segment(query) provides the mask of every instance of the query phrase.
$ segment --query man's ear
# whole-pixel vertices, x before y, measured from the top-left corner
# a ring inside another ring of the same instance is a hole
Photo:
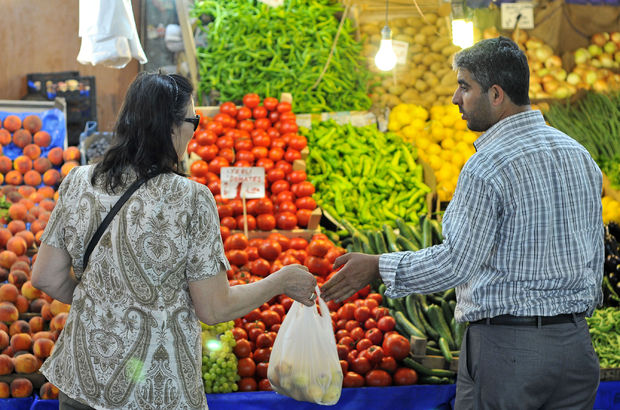
[[[495,84],[490,87],[488,92],[489,98],[491,102],[492,105],[501,105],[504,101],[506,97],[506,96],[503,90],[499,85]]]

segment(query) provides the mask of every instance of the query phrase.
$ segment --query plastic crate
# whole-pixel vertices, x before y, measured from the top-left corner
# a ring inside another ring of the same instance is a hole
[[[111,132],[97,132],[97,122],[93,121],[87,121],[84,131],[80,134],[79,147],[81,155],[81,165],[87,165],[98,161],[102,156],[89,155],[89,149],[94,144],[101,144],[103,149],[99,151],[102,152],[111,144],[113,133]]]
[[[31,73],[26,75],[28,94],[39,94],[48,99],[49,99],[46,91],[48,82],[56,83],[60,82],[64,82],[69,79],[74,79],[80,76],[78,71],[65,71],[63,72],[39,73]]]
[[[600,380],[603,381],[619,381],[620,379],[620,368],[601,368],[600,371]]]

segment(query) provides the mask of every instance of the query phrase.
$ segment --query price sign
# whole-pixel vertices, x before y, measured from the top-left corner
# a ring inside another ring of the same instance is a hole
[[[396,59],[397,64],[406,64],[407,62],[408,43],[403,41],[393,40],[392,43],[392,47],[397,59],[397,61]]]
[[[515,3],[501,3],[501,24],[503,29],[508,29],[513,30],[517,28],[517,18],[518,20],[518,28],[523,29],[534,29],[534,15],[533,11],[534,7],[532,2],[519,2]]]
[[[230,199],[239,196],[247,198],[260,198],[265,196],[265,171],[263,167],[223,167],[220,172],[221,184],[221,193],[222,197]]]
[[[283,5],[284,4],[284,0],[259,0],[259,1],[272,7],[278,7]]]

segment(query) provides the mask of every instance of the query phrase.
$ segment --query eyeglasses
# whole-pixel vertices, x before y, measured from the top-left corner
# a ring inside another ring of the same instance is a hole
[[[185,118],[184,121],[192,123],[194,127],[194,132],[197,129],[200,121],[200,115],[195,115],[195,117],[193,118]]]

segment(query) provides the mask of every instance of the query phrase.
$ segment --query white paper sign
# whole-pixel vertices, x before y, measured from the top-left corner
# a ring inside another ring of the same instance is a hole
[[[272,7],[278,7],[283,5],[284,4],[284,0],[259,0],[259,1]]]
[[[238,196],[248,198],[260,198],[265,196],[265,169],[262,167],[223,167],[220,172],[221,186],[221,197],[230,199]],[[239,184],[241,186],[239,191]]]
[[[392,47],[397,59],[397,61],[396,59],[397,64],[406,64],[407,62],[408,43],[403,41],[393,40],[392,43]]]
[[[518,26],[521,29],[534,29],[534,23],[533,2],[518,2],[516,3],[501,3],[501,24],[503,29],[507,29],[514,30],[517,22],[517,16],[522,15],[519,19]]]

